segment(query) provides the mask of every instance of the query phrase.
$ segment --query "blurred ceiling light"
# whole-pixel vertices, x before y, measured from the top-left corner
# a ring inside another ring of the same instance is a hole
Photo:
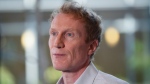
[[[124,16],[126,17],[123,19],[123,28],[122,29],[127,33],[133,33],[137,31],[137,23],[135,19],[132,15],[128,14]]]
[[[124,0],[125,3],[129,6],[133,6],[135,2],[135,0]]]
[[[32,48],[35,42],[35,37],[32,31],[30,30],[28,30],[24,32],[21,37],[21,43],[24,48],[29,49],[27,48]]]
[[[29,10],[30,10],[35,8],[36,0],[23,0],[24,4],[24,7]]]
[[[87,2],[87,0],[73,0],[79,3],[80,4],[85,5]]]
[[[38,84],[39,79],[38,76],[39,78],[38,74],[39,70],[38,72],[38,51],[37,47],[36,43],[37,45],[36,36],[36,32],[35,34],[34,29],[29,27],[22,35],[21,38],[21,43],[25,50],[25,57],[26,59],[25,64],[25,68],[26,74],[25,72],[26,77],[25,75],[26,83],[29,84]]]
[[[110,47],[114,47],[119,41],[120,37],[119,32],[115,29],[117,28],[111,27],[107,28],[107,30],[105,32],[105,39],[107,43]]]

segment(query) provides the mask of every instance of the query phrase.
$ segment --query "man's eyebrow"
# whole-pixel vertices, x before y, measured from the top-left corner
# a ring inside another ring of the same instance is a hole
[[[50,28],[48,32],[49,32],[49,36],[50,35],[51,31],[55,31],[55,29],[54,28]]]
[[[78,31],[74,29],[69,28],[65,30],[65,32],[72,31],[74,31],[78,33]]]
[[[69,28],[65,28],[67,29],[62,32],[67,32],[71,31],[72,32],[77,32],[75,33],[79,34],[79,36],[81,36],[81,32],[75,29]],[[51,31],[56,31],[56,29],[54,28],[50,28],[49,30],[49,34]]]
[[[74,31],[78,34],[80,35],[78,36],[81,36],[81,32],[77,30],[73,29],[67,29],[64,31],[68,32],[66,31]]]
[[[69,28],[64,31],[76,31],[73,29]]]
[[[49,31],[55,30],[55,28],[50,28]]]

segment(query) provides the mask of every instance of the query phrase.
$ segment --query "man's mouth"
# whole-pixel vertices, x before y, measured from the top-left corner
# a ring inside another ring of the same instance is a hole
[[[65,56],[65,54],[60,54],[57,53],[53,54],[53,56],[60,57],[61,56]]]

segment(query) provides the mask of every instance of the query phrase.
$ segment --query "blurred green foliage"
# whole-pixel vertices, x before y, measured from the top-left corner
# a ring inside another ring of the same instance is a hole
[[[150,79],[149,81],[150,75],[150,56],[149,52],[145,51],[145,47],[143,42],[140,40],[136,39],[135,42],[135,48],[132,56],[130,56],[129,63],[130,65],[134,70],[136,74],[136,81],[141,84],[150,84]]]
[[[137,70],[142,70],[148,67],[150,67],[150,54],[149,56],[147,52],[147,54],[143,54],[145,53],[144,50],[144,43],[143,45],[142,41],[136,39],[135,43],[135,47],[134,52],[132,57],[131,55],[130,61],[131,67],[132,67]]]
[[[59,71],[55,70],[52,66],[47,69],[46,70],[44,73],[44,76],[47,83],[52,84],[56,84],[56,83],[59,79],[61,76],[61,71]]]
[[[0,68],[0,84],[15,84],[15,81],[13,76],[8,70],[5,66],[1,65]]]

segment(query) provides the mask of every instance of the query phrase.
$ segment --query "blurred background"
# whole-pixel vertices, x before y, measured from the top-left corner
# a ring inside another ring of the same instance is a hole
[[[72,1],[70,0],[0,0],[0,84],[55,84],[61,75],[61,72],[57,71],[53,69],[49,52],[48,44],[49,34],[49,29],[50,25],[49,18],[52,11],[58,8],[66,1]],[[74,0],[87,7],[93,10],[102,17],[103,35],[102,41],[100,47],[95,56],[94,64],[95,64],[97,68],[107,73],[111,74],[129,82],[132,84],[150,84],[150,0]]]

